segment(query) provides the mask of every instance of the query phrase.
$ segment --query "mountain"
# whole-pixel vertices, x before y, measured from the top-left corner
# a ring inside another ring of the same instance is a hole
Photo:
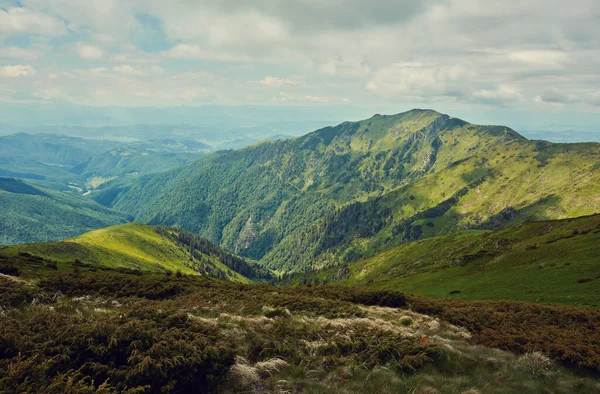
[[[125,183],[132,177],[169,170],[201,157],[210,151],[211,147],[199,141],[180,139],[166,138],[151,140],[122,142],[109,140],[96,140],[52,134],[35,134],[20,133],[0,137],[0,176],[20,178],[62,191],[69,190],[81,194],[94,190],[107,181],[115,179]]]
[[[150,174],[169,170],[188,162],[196,160],[204,155],[206,152],[158,152],[151,150],[123,147],[111,150],[94,156],[90,159],[72,168],[70,171],[78,175],[93,189],[92,183],[95,179],[110,180],[120,177],[127,179],[127,177]]]
[[[326,283],[332,282],[397,290],[434,298],[475,299],[505,299],[590,306],[599,308],[600,276],[598,256],[600,256],[600,214],[584,217],[551,221],[528,222],[492,232],[471,230],[422,240],[402,245],[380,253],[370,258],[348,264],[342,267],[294,278],[292,282]]]
[[[600,133],[596,132],[570,130],[558,131],[531,131],[522,132],[528,139],[542,140],[546,140],[551,142],[562,143],[589,142],[600,142]]]
[[[474,125],[431,110],[413,110],[392,116],[377,115],[361,122],[346,122],[334,127],[327,127],[298,138],[265,142],[237,151],[220,152],[168,172],[140,178],[131,185],[109,185],[94,197],[99,202],[132,215],[139,221],[153,224],[176,225],[206,237],[227,249],[259,261],[270,268],[283,272],[309,270],[339,265],[403,243],[468,229],[495,229],[529,220],[560,219],[600,212],[600,144],[557,144],[541,141],[530,141],[507,127]]]
[[[120,144],[113,141],[90,140],[49,134],[41,134],[33,135],[25,133],[19,133],[12,135],[0,137],[0,176],[21,178],[55,188],[61,188],[66,189],[69,182],[75,183],[79,182],[78,177],[69,170],[83,162],[87,162],[90,158],[99,153],[115,148]]]
[[[140,271],[159,272],[178,271],[184,274],[205,275],[240,282],[248,282],[252,280],[267,280],[273,278],[268,271],[226,251],[195,235],[175,228],[154,227],[137,223],[127,223],[91,231],[77,237],[58,242],[16,245],[0,249],[0,255],[7,257],[22,255],[30,255],[68,265],[76,264],[95,267],[124,268]]]
[[[127,221],[127,216],[109,209],[91,200],[68,193],[57,191],[10,178],[0,178],[0,231],[0,244],[9,244],[29,242],[39,242],[63,239],[81,234],[88,230],[107,226]]]

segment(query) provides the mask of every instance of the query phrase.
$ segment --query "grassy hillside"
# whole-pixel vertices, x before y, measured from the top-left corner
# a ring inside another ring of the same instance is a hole
[[[530,303],[470,302],[439,302],[405,297],[402,293],[336,286],[285,288],[262,285],[235,284],[192,275],[177,276],[145,272],[141,275],[86,267],[48,267],[48,262],[23,255],[0,260],[0,268],[11,275],[0,275],[0,392],[89,393],[145,392],[198,393],[270,392],[315,393],[493,393],[591,393],[599,391],[600,352],[600,312],[583,308],[535,305]]]
[[[141,271],[162,272],[170,271],[174,273],[179,271],[183,274],[201,274],[241,282],[271,279],[270,273],[211,244],[207,241],[186,232],[171,228],[158,228],[137,223],[128,223],[91,231],[80,236],[60,242],[17,245],[0,249],[0,254],[6,256],[16,256],[24,253],[52,260],[70,266],[76,261],[80,264],[113,268],[124,268]]]
[[[205,236],[228,249],[260,261],[268,267],[282,272],[318,269],[339,265],[403,243],[467,229],[495,229],[529,220],[560,219],[600,212],[600,144],[556,144],[527,140],[509,128],[497,126],[479,126],[429,110],[414,110],[391,116],[377,115],[361,122],[348,122],[318,130],[300,138],[262,143],[239,151],[221,152],[168,173],[145,177],[131,185],[110,187],[93,197],[99,202],[135,216],[136,220],[153,224],[177,225]]]
[[[324,282],[335,281],[345,284],[358,284],[403,291],[435,298],[476,299],[508,299],[600,307],[600,214],[586,217],[553,221],[528,222],[494,232],[468,231],[418,241],[390,249],[373,257],[309,276],[303,280]]]
[[[56,191],[10,178],[0,178],[0,240],[0,244],[52,241],[72,237],[78,235],[95,228],[104,227],[127,221],[126,215],[110,210],[93,201],[67,193]]]
[[[206,154],[206,152],[156,152],[152,150],[140,149],[123,147],[115,149],[96,155],[77,166],[71,169],[71,171],[78,174],[85,179],[91,179],[95,177],[110,177],[133,176],[150,174],[169,170],[190,161],[196,160]]]

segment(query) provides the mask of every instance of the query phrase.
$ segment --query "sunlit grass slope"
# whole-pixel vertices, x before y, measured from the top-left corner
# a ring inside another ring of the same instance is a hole
[[[248,278],[243,276],[226,266],[217,255],[204,253],[192,255],[189,245],[179,244],[174,237],[178,231],[174,229],[159,231],[154,227],[137,223],[128,223],[91,231],[78,237],[58,242],[17,245],[1,249],[0,253],[6,255],[13,255],[19,253],[26,253],[54,260],[60,263],[71,264],[75,259],[83,263],[115,268],[119,267],[152,272],[179,271],[183,274],[207,274],[241,282],[249,282]]]
[[[321,281],[339,277],[344,284],[362,284],[381,288],[399,290],[429,297],[467,299],[509,299],[600,307],[600,214],[586,217],[554,221],[527,222],[520,225],[493,232],[469,231],[414,242],[385,251],[371,258],[352,263],[341,269],[336,268],[317,276]]]

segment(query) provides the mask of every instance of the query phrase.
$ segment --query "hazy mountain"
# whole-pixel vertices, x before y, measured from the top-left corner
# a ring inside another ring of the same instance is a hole
[[[590,132],[580,131],[566,130],[564,131],[524,131],[522,134],[530,139],[539,140],[546,140],[551,142],[562,143],[592,142],[600,142],[600,132]]]
[[[110,210],[88,199],[67,193],[49,189],[10,178],[0,178],[0,240],[0,244],[8,244],[32,242],[54,241],[76,236],[90,230],[115,224],[127,222],[128,216]]]
[[[52,134],[35,134],[19,133],[12,135],[0,137],[0,176],[24,179],[63,191],[69,190],[82,194],[110,179],[143,175],[167,170],[197,159],[210,152],[211,148],[202,142],[182,139],[164,139],[123,142],[111,140],[90,139]]]

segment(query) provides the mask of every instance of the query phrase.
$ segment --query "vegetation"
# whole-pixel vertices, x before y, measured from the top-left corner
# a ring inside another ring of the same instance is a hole
[[[81,193],[100,185],[90,181],[95,179],[117,179],[125,181],[133,176],[149,174],[171,169],[192,160],[198,159],[211,149],[208,145],[196,141],[154,140],[140,142],[136,141],[121,142],[102,139],[89,139],[63,135],[18,133],[14,135],[0,136],[0,176],[18,178],[37,183],[57,190]],[[100,131],[96,129],[95,137],[101,137]]]
[[[98,269],[82,265],[59,265],[57,270],[47,260],[23,255],[2,259],[1,266],[19,268],[21,277],[0,275],[0,391],[8,393],[27,392],[63,393],[164,392],[303,392],[502,393],[525,392],[588,393],[600,390],[598,353],[600,314],[574,307],[541,307],[525,303],[481,303],[409,299],[400,293],[347,287],[279,287],[228,283],[203,277]],[[576,322],[581,326],[569,337],[565,327]],[[469,328],[462,328],[422,312],[431,313]],[[553,344],[534,341],[550,334]],[[514,353],[487,347],[483,344],[509,349]],[[516,335],[522,319],[527,328]],[[559,363],[570,363],[569,369]]]
[[[143,177],[130,185],[109,184],[93,198],[115,209],[132,214],[139,221],[153,224],[176,225],[204,236],[227,249],[256,260],[279,272],[302,271],[338,266],[401,244],[467,229],[496,229],[530,220],[559,219],[600,212],[598,163],[600,144],[555,144],[527,140],[506,127],[478,126],[428,110],[415,110],[393,116],[378,115],[360,122],[346,122],[334,127],[328,127],[295,139],[266,142],[238,151],[221,152],[166,173]]]
[[[600,286],[598,260],[600,253],[600,214],[586,217],[553,221],[526,222],[517,226],[491,232],[479,231],[468,231],[418,241],[387,250],[371,258],[339,266],[328,270],[285,278],[288,283],[322,283],[335,282],[348,285],[359,285],[403,291],[429,297],[463,299],[506,299],[600,307]]]
[[[10,178],[0,178],[0,205],[2,209],[0,213],[0,244],[12,244],[16,243],[52,241],[72,237],[83,233],[91,229],[109,226],[127,221],[126,215],[108,209],[93,201],[67,193],[52,190]]]
[[[123,268],[140,271],[165,272],[206,275],[236,281],[247,282],[251,280],[274,280],[272,274],[267,270],[258,266],[254,263],[229,253],[198,236],[179,229],[164,227],[157,228],[136,223],[128,223],[92,231],[75,238],[53,243],[28,244],[11,246],[0,250],[0,255],[11,257],[23,254],[49,259],[61,265],[71,265],[75,260],[80,266]]]

